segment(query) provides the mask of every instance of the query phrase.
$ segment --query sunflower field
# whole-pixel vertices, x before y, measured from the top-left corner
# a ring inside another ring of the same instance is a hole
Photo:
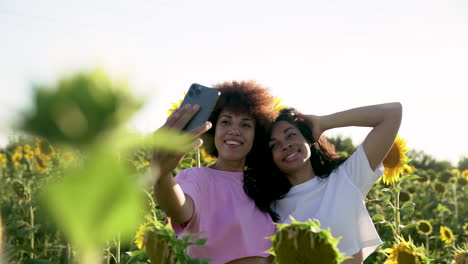
[[[155,147],[181,151],[190,139],[169,131],[163,131],[149,135],[143,135],[126,130],[123,125],[143,104],[130,95],[124,83],[112,81],[99,70],[64,77],[55,86],[34,86],[34,104],[32,110],[22,116],[17,128],[18,132],[0,152],[0,263],[25,264],[76,263],[88,264],[107,263],[126,264],[149,263],[209,263],[208,259],[191,259],[186,253],[186,248],[193,244],[204,244],[206,240],[189,237],[177,238],[164,214],[152,198],[151,149]],[[403,135],[400,135],[384,162],[385,174],[373,187],[366,199],[366,205],[384,243],[366,260],[366,264],[468,263],[468,158],[463,158],[456,165],[436,160],[426,153],[409,149]],[[335,247],[340,238],[334,238],[329,231],[320,229],[320,223],[313,221],[302,223],[294,221],[291,225],[278,225],[279,232],[272,237],[271,253],[276,255],[275,263],[341,263],[344,259]],[[211,165],[215,160],[202,150],[190,151],[174,173],[186,168]],[[349,138],[336,137],[329,139],[344,156],[350,154],[357,148]]]

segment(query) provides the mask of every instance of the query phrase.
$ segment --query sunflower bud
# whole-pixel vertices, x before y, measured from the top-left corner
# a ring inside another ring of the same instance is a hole
[[[300,222],[293,220],[292,224],[277,224],[279,230],[275,235],[269,238],[273,241],[269,252],[273,255],[276,256],[274,262],[278,264],[295,263],[309,263],[336,264],[340,263],[345,259],[336,247],[338,239],[332,237],[330,231],[320,229],[320,224],[318,220],[305,222]]]

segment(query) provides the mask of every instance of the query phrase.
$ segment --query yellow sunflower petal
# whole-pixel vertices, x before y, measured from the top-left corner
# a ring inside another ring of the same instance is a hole
[[[448,244],[452,244],[454,237],[453,233],[451,229],[445,226],[441,226],[440,229],[440,236],[444,243]]]
[[[391,184],[398,181],[400,176],[408,166],[407,164],[410,160],[406,155],[409,149],[406,146],[406,141],[398,136],[397,137],[391,149],[385,158],[383,162],[384,167],[385,171],[383,177],[383,182],[386,184]]]

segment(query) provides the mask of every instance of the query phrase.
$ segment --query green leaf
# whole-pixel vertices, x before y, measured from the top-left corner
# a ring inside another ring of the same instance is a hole
[[[79,247],[87,249],[103,245],[108,240],[112,240],[118,233],[123,237],[132,236],[141,219],[141,208],[143,204],[143,196],[135,178],[130,175],[129,170],[109,154],[101,151],[94,151],[88,158],[83,168],[77,168],[67,172],[62,180],[51,184],[45,189],[42,195],[42,200],[52,217],[67,236]]]
[[[384,216],[380,214],[377,214],[373,216],[372,219],[372,220],[376,222],[380,222],[385,221],[385,217]]]
[[[379,191],[384,192],[391,192],[391,189],[387,188],[383,188]]]
[[[421,178],[420,176],[416,175],[406,175],[402,177],[401,176],[400,182],[402,182],[408,180],[416,180]]]
[[[404,203],[400,210],[400,211],[402,214],[411,216],[414,213],[415,203],[411,202],[412,201],[408,201]]]
[[[391,197],[393,196],[390,195],[385,195],[379,199],[382,201],[390,201]]]
[[[32,110],[23,117],[21,128],[25,131],[47,139],[53,142],[59,142],[77,146],[87,145],[105,138],[104,134],[122,125],[141,107],[142,103],[132,97],[126,85],[121,82],[112,82],[100,69],[90,72],[80,73],[65,77],[58,81],[54,87],[48,87],[41,85],[35,85],[34,104]]]
[[[407,230],[413,228],[414,228],[418,225],[416,224],[409,224],[405,226],[401,229],[403,230]]]
[[[144,250],[138,250],[136,251],[129,252],[131,257],[130,258],[126,263],[127,264],[133,264],[146,263],[146,260],[149,258]]]

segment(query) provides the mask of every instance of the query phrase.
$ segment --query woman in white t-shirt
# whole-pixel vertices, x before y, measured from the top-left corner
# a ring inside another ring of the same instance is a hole
[[[290,215],[300,222],[309,219],[319,219],[322,228],[329,228],[335,237],[341,237],[338,247],[343,254],[354,257],[343,263],[362,263],[366,257],[372,253],[381,242],[365,206],[364,199],[374,183],[382,174],[382,167],[381,163],[391,148],[400,126],[402,113],[402,107],[400,103],[389,103],[355,108],[325,116],[304,115],[291,108],[283,109],[273,125],[269,145],[273,160],[277,167],[281,171],[272,176],[279,185],[283,186],[284,198],[273,203],[273,210],[278,214],[280,222],[290,222]],[[336,153],[332,144],[322,137],[322,133],[330,129],[349,126],[359,126],[372,128],[363,142],[351,156],[346,159]]]

